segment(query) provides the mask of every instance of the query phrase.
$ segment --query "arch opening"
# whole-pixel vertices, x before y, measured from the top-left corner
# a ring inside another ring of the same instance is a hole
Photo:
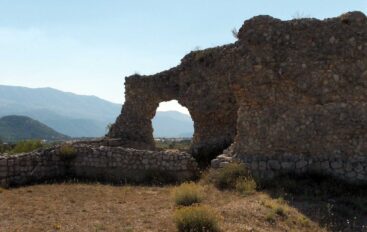
[[[191,146],[191,142],[194,134],[194,123],[192,119],[188,109],[180,104],[179,104],[177,100],[172,100],[170,101],[161,102],[156,110],[154,118],[152,119],[153,135],[155,142],[157,148],[168,149],[177,149],[182,150],[189,151]]]

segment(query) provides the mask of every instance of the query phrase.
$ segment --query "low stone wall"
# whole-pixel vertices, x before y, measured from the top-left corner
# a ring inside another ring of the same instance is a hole
[[[348,183],[360,185],[367,184],[367,156],[363,155],[346,156],[344,155],[321,155],[317,156],[307,155],[297,155],[284,153],[286,154],[268,155],[236,155],[232,157],[227,154],[222,154],[212,161],[212,168],[220,168],[231,162],[238,161],[246,164],[251,169],[254,176],[264,179],[269,179],[286,174],[294,174],[298,175],[311,174],[317,174],[326,176],[330,176]]]
[[[105,181],[113,183],[139,182],[152,180],[155,178],[160,178],[171,181],[184,181],[192,178],[198,173],[197,164],[190,154],[176,151],[153,151],[139,150],[117,147],[93,146],[89,145],[78,144],[72,146],[74,151],[73,154],[64,155],[59,146],[45,150],[8,156],[0,156],[0,186],[5,187],[25,184],[56,179],[75,178],[97,180]]]

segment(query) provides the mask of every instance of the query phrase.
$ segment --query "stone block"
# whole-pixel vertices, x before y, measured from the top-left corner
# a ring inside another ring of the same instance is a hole
[[[229,162],[221,162],[219,165],[220,168],[222,168],[229,164]]]
[[[346,178],[347,176],[350,180],[351,179],[356,177],[356,173],[352,171],[351,172],[347,172],[346,174]]]
[[[251,169],[253,170],[257,170],[259,166],[259,163],[256,161],[252,161],[250,165]]]
[[[358,173],[364,172],[363,171],[364,169],[362,165],[360,164],[358,164],[354,167],[354,171]]]
[[[7,165],[7,159],[0,159],[0,167],[8,166]]]
[[[299,169],[306,167],[308,164],[308,162],[304,160],[301,160],[296,163],[296,168]]]
[[[275,160],[269,160],[268,163],[269,168],[276,170],[279,170],[281,166],[280,165],[279,161]]]
[[[335,161],[331,162],[330,166],[334,169],[339,169],[343,167],[343,163],[340,161]]]
[[[260,161],[259,164],[259,170],[262,170],[263,171],[267,169],[267,165],[265,161]]]
[[[321,166],[322,170],[326,170],[330,169],[330,165],[329,161],[323,161],[321,164]]]
[[[295,168],[295,163],[293,162],[288,161],[284,161],[280,163],[282,164],[281,165],[282,169],[291,170]]]

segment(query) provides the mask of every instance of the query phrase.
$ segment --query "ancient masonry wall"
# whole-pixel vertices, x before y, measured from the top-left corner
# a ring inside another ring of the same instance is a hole
[[[243,63],[244,68],[240,75],[231,75],[231,82],[239,107],[237,117],[237,130],[234,142],[225,153],[212,162],[213,166],[222,166],[232,159],[247,163],[255,175],[265,178],[271,178],[285,173],[298,174],[314,173],[332,176],[350,183],[367,184],[367,94],[367,17],[359,12],[350,12],[334,18],[324,20],[308,19],[283,21],[267,16],[259,16],[247,21],[239,32],[239,42],[245,48],[249,49]]]
[[[298,155],[287,153],[281,153],[283,154],[271,155],[255,155],[231,156],[227,154],[222,154],[211,162],[213,168],[220,168],[232,162],[241,162],[246,164],[251,169],[254,176],[264,179],[271,179],[278,176],[290,174],[295,175],[315,174],[327,176],[331,176],[342,181],[359,185],[367,184],[367,156],[363,155],[346,156],[344,155],[321,155],[317,156],[305,155]]]
[[[20,185],[50,180],[70,178],[75,178],[105,181],[112,183],[124,183],[150,181],[155,178],[164,179],[168,181],[182,181],[192,179],[197,173],[197,164],[190,154],[176,151],[154,151],[138,150],[126,148],[83,145],[78,145],[73,147],[75,148],[75,154],[70,155],[66,155],[60,152],[60,147],[56,147],[51,149],[9,156],[0,156],[0,186],[4,187]]]
[[[284,21],[268,16],[260,15],[245,21],[238,34],[238,40],[233,44],[192,52],[183,58],[180,65],[164,72],[149,76],[136,75],[126,78],[126,100],[122,112],[109,132],[107,139],[121,139],[119,146],[132,145],[136,148],[143,148],[142,144],[154,148],[151,122],[160,101],[176,99],[190,111],[195,127],[192,152],[199,159],[207,155],[210,160],[220,154],[230,146],[229,152],[223,156],[251,163],[255,172],[259,171],[265,176],[271,176],[284,171],[297,172],[314,171],[335,176],[349,181],[362,182],[366,177],[367,133],[367,18],[362,12],[349,12],[338,17],[321,20],[311,18]],[[281,166],[288,161],[290,166]]]

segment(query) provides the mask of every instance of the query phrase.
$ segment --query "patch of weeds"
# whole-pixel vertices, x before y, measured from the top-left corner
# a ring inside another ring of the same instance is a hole
[[[285,209],[281,206],[277,206],[274,210],[275,214],[277,214],[279,216],[283,217],[287,217],[287,215]]]
[[[299,224],[305,227],[311,226],[310,225],[310,220],[304,216],[298,216],[300,217],[296,217],[298,218],[296,219]]]
[[[189,232],[193,231],[198,232],[215,232],[220,231],[218,222],[219,218],[217,214],[211,208],[204,206],[190,206],[188,207],[184,207],[177,210],[174,216],[174,220],[177,228],[179,232]]]
[[[287,210],[285,206],[283,206],[284,202],[285,201],[281,198],[280,198],[276,200],[266,199],[262,199],[260,203],[262,205],[270,209],[269,213],[266,216],[266,220],[272,223],[274,221],[275,223],[276,216],[283,217],[281,218],[286,218],[288,217]]]
[[[222,189],[235,189],[236,187],[237,181],[242,178],[248,178],[250,177],[250,173],[245,164],[235,163],[232,163],[228,164],[222,168],[214,170],[209,171],[209,172],[207,176],[208,181],[214,184],[217,188]]]
[[[192,182],[188,183],[184,183],[177,187],[173,189],[172,194],[174,200],[176,205],[179,206],[189,206],[201,202],[204,194],[203,187],[199,185]]]
[[[266,221],[273,224],[273,222],[274,224],[276,220],[276,216],[274,212],[274,211],[270,211],[266,216],[265,219]]]
[[[201,50],[196,51],[194,53],[194,57],[195,57],[194,59],[199,62],[203,62],[205,57],[206,57],[206,55],[205,51]]]
[[[11,152],[11,151],[15,146],[15,144],[3,144],[3,143],[0,138],[0,154],[7,153]]]
[[[95,227],[95,231],[105,231],[106,229],[104,225],[100,224],[96,224]]]
[[[286,202],[283,197],[279,197],[275,200],[280,204],[286,204]]]
[[[64,161],[70,161],[75,158],[76,154],[76,150],[72,145],[68,144],[64,144],[60,146],[59,155],[60,159]]]
[[[15,146],[10,152],[11,154],[24,153],[31,152],[44,147],[44,144],[39,140],[28,140],[26,141],[22,141],[18,142]]]
[[[263,196],[260,202],[260,204],[268,208],[273,209],[276,207],[275,202],[270,199],[267,199],[264,197]]]
[[[256,181],[252,178],[248,177],[242,177],[237,179],[235,187],[236,191],[244,195],[247,195],[252,194],[255,192],[256,192],[257,185]]]
[[[53,227],[54,230],[61,230],[61,225],[59,224],[54,224]]]

